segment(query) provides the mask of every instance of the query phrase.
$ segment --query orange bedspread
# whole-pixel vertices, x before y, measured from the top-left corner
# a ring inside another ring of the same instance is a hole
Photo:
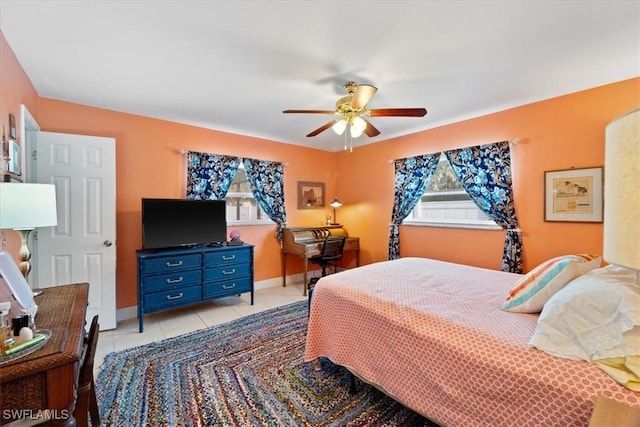
[[[505,296],[520,275],[420,258],[402,258],[397,260],[375,263],[322,278],[314,288],[304,359],[310,361],[322,355],[347,368],[415,411],[445,426],[587,426],[598,395],[608,397],[640,408],[640,394],[627,389],[617,383],[604,372],[588,362],[557,358],[527,345],[536,325],[538,315],[505,312],[500,309]]]

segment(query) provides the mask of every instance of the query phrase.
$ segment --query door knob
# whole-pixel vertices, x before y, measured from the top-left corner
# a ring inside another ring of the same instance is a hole
[[[103,244],[105,247],[109,247],[113,245],[112,241],[108,240],[105,240],[103,243]]]

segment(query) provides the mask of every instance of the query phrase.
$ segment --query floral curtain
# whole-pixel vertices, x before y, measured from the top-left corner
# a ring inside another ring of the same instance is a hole
[[[282,163],[244,158],[243,161],[247,176],[253,195],[262,209],[269,217],[272,220],[278,224],[278,228],[276,232],[276,237],[280,242],[282,239],[282,230],[286,224],[286,216],[284,198],[284,168]]]
[[[392,211],[389,238],[389,250],[388,259],[392,260],[400,257],[399,244],[399,226],[402,222],[411,212],[422,196],[426,188],[428,183],[435,171],[439,160],[440,153],[436,153],[394,160],[395,174],[395,186],[394,203]]]
[[[466,191],[478,207],[494,221],[506,231],[505,243],[502,262],[502,270],[517,273],[522,273],[522,240],[514,206],[511,171],[510,150],[508,140],[496,143],[451,150],[445,152],[454,172]]]
[[[240,158],[230,156],[196,152],[187,152],[187,186],[186,197],[189,199],[224,199],[240,164]]]

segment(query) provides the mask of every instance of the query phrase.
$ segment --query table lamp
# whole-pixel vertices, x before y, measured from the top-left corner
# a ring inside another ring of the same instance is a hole
[[[36,228],[56,226],[57,222],[56,195],[55,186],[51,184],[25,183],[10,183],[2,182],[0,186],[0,229],[13,229],[21,235],[21,247],[19,253],[19,268],[27,282],[31,267],[30,261],[31,255],[28,245],[29,234]]]
[[[640,129],[640,109],[637,109],[615,119],[607,125],[606,130],[604,180],[604,248],[603,257],[606,262],[630,269],[635,270],[637,285],[640,268]]]
[[[336,197],[338,196],[334,196],[334,198],[330,205],[333,209],[333,221],[332,225],[338,225],[336,213],[336,208],[340,207],[342,206],[342,202]]]

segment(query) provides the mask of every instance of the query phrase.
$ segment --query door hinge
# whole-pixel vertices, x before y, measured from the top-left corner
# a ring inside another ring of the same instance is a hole
[[[32,155],[32,160],[37,160],[37,151],[35,150],[33,150]]]

